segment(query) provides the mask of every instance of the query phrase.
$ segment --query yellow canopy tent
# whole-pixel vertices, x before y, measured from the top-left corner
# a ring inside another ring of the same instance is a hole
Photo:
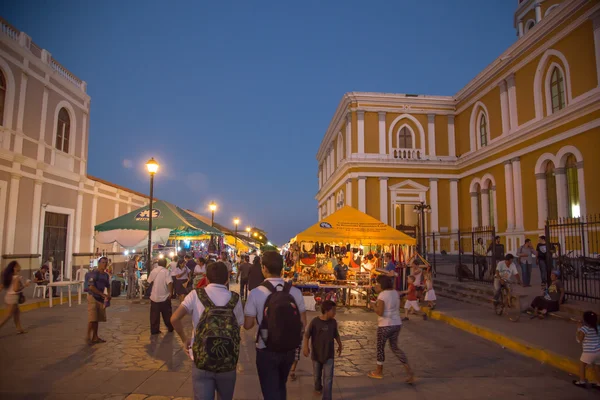
[[[344,244],[383,245],[399,244],[406,245],[415,245],[417,240],[350,206],[345,206],[297,235],[292,241],[299,242],[318,242]]]

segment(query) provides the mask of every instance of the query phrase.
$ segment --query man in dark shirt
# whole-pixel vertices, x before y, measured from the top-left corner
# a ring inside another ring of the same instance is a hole
[[[197,264],[194,258],[193,258],[189,255],[185,255],[186,266],[189,270],[191,275],[194,272],[196,264]]]
[[[106,307],[109,303],[111,298],[109,293],[104,294],[105,289],[110,289],[110,277],[105,271],[109,260],[105,257],[101,257],[98,262],[98,269],[88,274],[88,294],[87,298],[88,306],[88,330],[86,339],[90,345],[98,343],[103,343],[106,341],[98,337],[98,322],[106,322]]]
[[[545,235],[539,235],[539,241],[536,247],[537,256],[536,258],[536,262],[539,267],[540,271],[542,284],[545,285],[547,282],[548,269],[547,262],[547,256],[548,248]]]
[[[338,358],[341,354],[342,350],[342,345],[335,318],[336,312],[336,306],[333,301],[327,300],[321,304],[321,311],[322,315],[313,319],[305,333],[304,350],[304,354],[307,358],[311,352],[309,345],[309,341],[312,337],[312,355],[314,375],[314,388],[317,393],[323,393],[322,400],[332,400],[332,395],[334,360],[334,339],[338,344]]]
[[[348,271],[349,267],[348,266],[344,264],[344,261],[342,257],[338,257],[337,264],[334,268],[334,272],[335,276],[338,281],[346,281],[347,279]],[[347,289],[345,288],[343,289],[342,290],[342,294],[343,298],[342,301],[344,305],[346,305],[347,299]]]
[[[256,255],[253,262],[249,272],[248,281],[248,290],[251,291],[260,285],[265,279],[265,278],[262,272],[261,261],[260,256]]]
[[[505,258],[504,245],[499,241],[501,240],[500,236],[495,236],[495,241],[488,246],[487,253],[492,252],[494,256],[494,262],[492,262],[491,271],[491,276],[495,276],[495,271],[497,264]]]
[[[245,255],[247,256],[243,256],[243,262],[239,265],[238,270],[238,279],[240,283],[240,295],[242,300],[247,299],[248,295],[248,279],[250,271],[252,264],[249,263],[249,256]]]

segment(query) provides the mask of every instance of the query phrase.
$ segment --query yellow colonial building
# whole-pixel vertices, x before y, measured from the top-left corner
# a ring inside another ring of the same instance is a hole
[[[527,237],[534,238],[543,232],[547,218],[574,217],[600,213],[600,186],[594,181],[600,173],[600,3],[596,0],[520,0],[517,5],[514,22],[518,40],[453,97],[380,93],[348,93],[343,96],[317,153],[319,190],[316,196],[320,219],[344,205],[350,205],[394,227],[402,228],[417,225],[417,216],[413,211],[414,205],[422,201],[432,206],[426,222],[426,231],[443,234],[483,226],[494,226],[509,251],[515,251]],[[458,250],[456,240],[441,240],[436,248],[452,253]]]

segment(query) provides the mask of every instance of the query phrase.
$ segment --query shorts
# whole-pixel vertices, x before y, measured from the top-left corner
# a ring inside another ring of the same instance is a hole
[[[581,356],[580,361],[586,364],[591,364],[600,365],[600,351],[598,351],[594,353],[588,353],[584,352]]]
[[[106,322],[106,311],[103,303],[98,302],[90,293],[87,297],[88,307],[88,322]]]
[[[413,309],[416,311],[420,311],[419,301],[417,300],[408,300],[405,302],[404,309],[407,310]]]

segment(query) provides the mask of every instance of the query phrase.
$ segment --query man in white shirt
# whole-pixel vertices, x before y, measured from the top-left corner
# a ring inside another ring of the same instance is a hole
[[[509,253],[504,258],[504,260],[499,262],[496,269],[495,273],[494,284],[494,303],[498,303],[500,300],[500,296],[501,288],[505,286],[509,287],[514,277],[520,286],[521,282],[521,279],[517,269],[514,263],[514,256]]]
[[[169,332],[173,332],[174,329],[170,321],[172,313],[171,301],[172,285],[172,276],[166,268],[166,259],[159,259],[158,264],[151,272],[148,278],[148,283],[154,283],[152,289],[150,296],[151,304],[150,316],[151,334],[153,335],[160,334],[160,316],[162,315],[163,321]]]
[[[262,337],[269,332],[264,332],[258,335],[256,362],[262,392],[265,400],[286,400],[286,385],[289,373],[295,358],[296,350],[281,353],[268,350]],[[256,324],[260,327],[263,319],[265,303],[271,292],[268,288],[261,285],[251,291],[246,302],[244,314],[245,314],[244,328],[248,330],[253,328]],[[281,255],[274,251],[267,251],[263,254],[262,263],[262,272],[265,277],[265,282],[269,282],[279,291],[283,290],[285,282],[281,277],[283,266],[283,260]],[[299,289],[292,287],[289,293],[294,298],[303,326],[306,327],[306,309],[303,296]]]
[[[182,341],[185,352],[193,360],[192,347],[196,330],[205,308],[198,296],[198,291],[194,290],[187,295],[182,303],[172,316],[171,321]],[[216,373],[198,369],[194,363],[192,370],[192,375],[194,398],[213,400],[216,392],[221,400],[231,400],[233,397],[236,379],[236,371]],[[210,283],[203,289],[216,307],[222,307],[228,304],[231,299],[232,294],[225,285],[228,280],[228,274],[226,266],[221,262],[216,262],[208,265],[206,275]],[[188,337],[183,327],[182,320],[186,314],[191,315],[193,327],[192,335]],[[244,318],[241,300],[238,301],[233,312],[240,327],[244,322]]]

